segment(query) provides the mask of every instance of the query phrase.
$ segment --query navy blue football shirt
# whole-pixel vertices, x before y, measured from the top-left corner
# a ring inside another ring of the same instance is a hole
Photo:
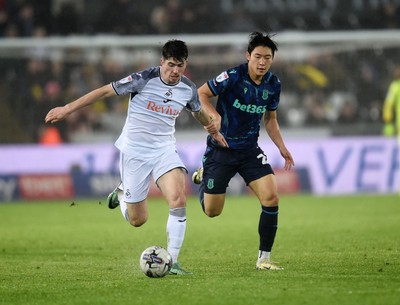
[[[207,82],[210,89],[218,98],[216,108],[222,119],[220,132],[223,134],[231,149],[246,149],[256,147],[259,135],[260,125],[263,114],[268,110],[273,112],[277,109],[280,98],[281,84],[279,79],[276,75],[269,71],[264,75],[262,82],[258,85],[251,80],[248,71],[248,63],[229,69]]]

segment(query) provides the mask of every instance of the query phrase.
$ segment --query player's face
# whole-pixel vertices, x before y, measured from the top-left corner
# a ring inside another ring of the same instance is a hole
[[[185,71],[187,65],[187,61],[179,61],[175,59],[171,58],[166,59],[162,58],[161,61],[161,77],[164,82],[168,84],[175,84],[179,82],[182,76]]]
[[[250,76],[253,80],[258,80],[262,78],[266,74],[270,68],[272,64],[273,60],[272,50],[268,47],[262,46],[257,46],[250,55],[247,51],[246,57],[248,61],[248,64]]]

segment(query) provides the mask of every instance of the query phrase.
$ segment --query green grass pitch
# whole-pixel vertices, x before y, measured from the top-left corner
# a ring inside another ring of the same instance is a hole
[[[0,203],[0,304],[48,305],[121,304],[169,305],[224,304],[230,305],[275,304],[383,305],[400,304],[400,198],[396,196],[355,196],[321,197],[300,195],[296,196],[281,196],[279,229],[271,257],[285,267],[284,271],[256,271],[255,264],[258,248],[257,226],[260,208],[255,197],[228,197],[223,214],[215,218],[207,218],[202,212],[196,198],[189,198],[188,202],[186,239],[180,255],[182,266],[193,272],[192,276],[167,276],[163,278],[147,278],[139,269],[138,261],[142,250],[151,245],[166,245],[165,229],[168,209],[163,199],[150,199],[149,204],[150,218],[142,228],[133,228],[123,219],[119,209],[109,210],[104,201],[101,205],[98,200],[75,200],[75,205],[65,201],[36,203]]]

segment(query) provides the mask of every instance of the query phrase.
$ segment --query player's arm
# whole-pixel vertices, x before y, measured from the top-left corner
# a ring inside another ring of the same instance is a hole
[[[382,113],[384,123],[388,124],[393,122],[393,111],[394,105],[395,87],[395,83],[393,82],[389,87],[386,97],[384,101]]]
[[[217,130],[220,130],[221,124],[221,118],[212,103],[211,100],[214,96],[207,83],[206,83],[201,86],[198,90],[199,99],[202,105],[202,107],[213,119],[215,123]]]
[[[69,115],[75,111],[91,104],[103,98],[111,97],[116,95],[116,94],[111,84],[109,84],[94,90],[88,93],[72,102],[60,107],[55,107],[49,111],[45,118],[45,122],[48,123],[48,122],[53,123],[63,120]]]
[[[285,164],[284,168],[289,171],[293,165],[294,167],[294,162],[290,152],[289,152],[284,143],[280,130],[277,118],[277,111],[271,111],[267,110],[263,116],[263,121],[267,132],[269,136],[274,143],[278,148],[282,156],[285,160]]]
[[[196,112],[192,112],[193,117],[204,126],[205,130],[212,136],[215,141],[217,141],[220,146],[224,147],[228,147],[228,143],[226,141],[224,137],[219,131],[217,128],[213,119],[207,111],[203,108],[200,109],[200,110]]]

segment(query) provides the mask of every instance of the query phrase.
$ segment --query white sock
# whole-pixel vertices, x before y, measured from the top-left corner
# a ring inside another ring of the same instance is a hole
[[[177,262],[180,250],[182,246],[184,239],[186,227],[186,208],[175,208],[170,210],[169,215],[167,223],[167,241],[168,245],[167,250],[172,255],[173,262]]]
[[[118,199],[120,203],[120,209],[122,214],[125,219],[129,222],[129,218],[127,210],[127,205],[125,201],[123,201],[123,194],[122,190],[119,189],[117,193],[118,195]]]
[[[268,252],[259,250],[258,261],[264,260],[267,259],[265,260],[270,260],[270,253],[272,252]]]

